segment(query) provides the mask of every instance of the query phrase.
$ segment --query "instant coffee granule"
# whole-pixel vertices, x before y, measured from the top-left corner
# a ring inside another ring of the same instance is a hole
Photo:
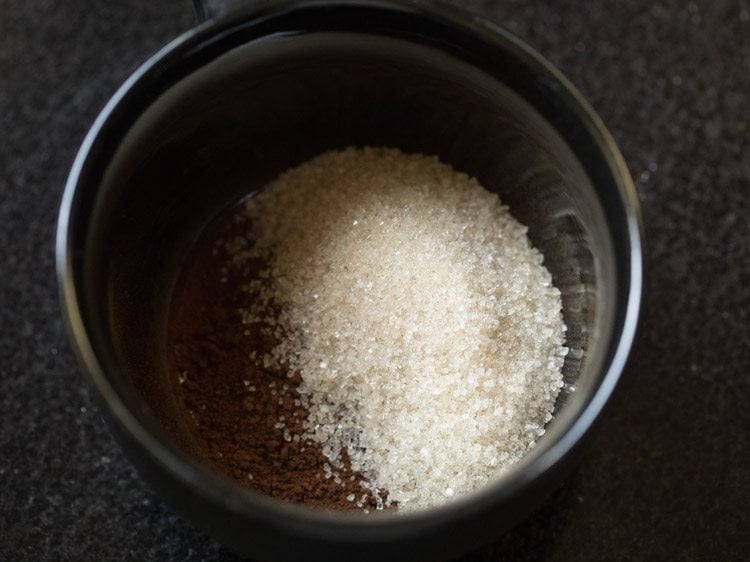
[[[207,461],[242,486],[283,500],[336,510],[375,509],[376,503],[369,491],[361,486],[362,476],[349,470],[346,460],[334,474],[317,443],[299,439],[307,411],[301,407],[297,390],[300,380],[299,373],[289,379],[285,370],[258,367],[252,357],[270,351],[278,342],[254,326],[243,326],[239,311],[248,305],[248,295],[242,289],[245,277],[256,274],[249,263],[243,273],[227,266],[232,257],[224,249],[224,241],[244,232],[245,224],[236,220],[237,209],[232,209],[206,230],[187,261],[175,291],[170,322],[170,366],[185,413],[186,423],[192,427]]]
[[[233,232],[214,245],[207,269],[191,273],[210,287],[197,288],[185,310],[201,327],[175,345],[176,365],[182,372],[185,402],[214,461],[237,480],[276,497],[334,507],[420,509],[448,502],[477,488],[518,461],[544,432],[562,383],[561,368],[566,353],[560,295],[525,231],[498,199],[472,179],[425,155],[408,155],[392,149],[349,149],[326,153],[286,173],[247,201],[232,223]],[[224,375],[209,374],[218,366]]]

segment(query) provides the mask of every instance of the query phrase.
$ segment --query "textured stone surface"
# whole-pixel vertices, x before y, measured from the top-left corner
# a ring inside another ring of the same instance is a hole
[[[592,102],[619,142],[638,185],[648,240],[649,296],[642,329],[623,385],[577,471],[543,507],[496,543],[464,560],[740,560],[750,551],[750,467],[750,296],[750,3],[745,0],[554,2],[507,0],[459,3],[508,27],[558,65]],[[177,517],[138,477],[110,437],[80,376],[61,325],[54,280],[53,237],[56,210],[68,168],[86,129],[115,87],[148,55],[194,22],[189,1],[0,0],[0,560],[232,560],[235,556]]]

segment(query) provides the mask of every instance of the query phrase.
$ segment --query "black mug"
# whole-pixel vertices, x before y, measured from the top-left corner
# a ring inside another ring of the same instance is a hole
[[[489,541],[524,517],[560,483],[619,380],[635,333],[641,298],[641,227],[634,186],[612,138],[579,93],[543,58],[499,27],[453,8],[391,1],[310,1],[246,4],[242,2],[196,2],[205,22],[169,44],[138,69],[114,95],[89,132],[71,170],[60,210],[57,243],[57,268],[65,319],[80,362],[101,397],[115,432],[140,472],[183,514],[227,545],[258,559],[440,559],[452,557]],[[409,514],[356,515],[325,512],[283,503],[240,488],[198,462],[188,430],[181,426],[164,363],[166,323],[171,293],[183,259],[203,227],[222,210],[285,170],[327,150],[367,144],[435,155],[499,194],[542,254],[562,297],[569,352],[563,370],[565,384],[544,437],[514,468],[473,494],[440,507]]]

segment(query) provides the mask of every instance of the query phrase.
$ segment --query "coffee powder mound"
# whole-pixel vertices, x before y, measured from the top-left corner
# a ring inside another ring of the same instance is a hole
[[[206,461],[244,487],[283,500],[336,510],[375,510],[376,504],[370,491],[362,486],[363,476],[352,472],[347,458],[340,468],[332,468],[323,455],[319,444],[299,438],[304,432],[302,424],[308,413],[300,404],[297,389],[301,377],[289,378],[286,372],[256,364],[256,358],[267,354],[278,342],[263,333],[258,325],[244,325],[241,311],[254,296],[241,288],[263,264],[246,264],[243,270],[227,266],[231,257],[226,250],[226,241],[242,232],[243,225],[234,220],[238,212],[233,209],[207,229],[186,262],[173,299],[169,328],[170,370],[185,416],[185,421],[193,430]]]

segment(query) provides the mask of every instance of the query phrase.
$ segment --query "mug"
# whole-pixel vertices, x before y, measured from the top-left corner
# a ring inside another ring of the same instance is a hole
[[[86,136],[69,175],[60,210],[57,237],[57,270],[65,320],[82,368],[99,394],[117,437],[143,476],[180,512],[230,547],[257,559],[439,559],[452,557],[492,540],[530,512],[563,480],[618,382],[634,338],[641,301],[642,269],[640,213],[632,181],[611,135],[575,88],[537,53],[498,26],[451,7],[385,0],[311,0],[250,3],[217,0],[195,3],[204,21],[149,58],[115,93]],[[327,150],[369,144],[434,155],[498,193],[540,251],[562,297],[568,352],[563,369],[564,385],[543,438],[517,465],[479,490],[446,505],[412,513],[377,515],[334,513],[288,504],[240,488],[197,460],[194,438],[179,420],[177,401],[165,369],[165,334],[171,294],[185,257],[204,227],[223,210],[289,168]]]

